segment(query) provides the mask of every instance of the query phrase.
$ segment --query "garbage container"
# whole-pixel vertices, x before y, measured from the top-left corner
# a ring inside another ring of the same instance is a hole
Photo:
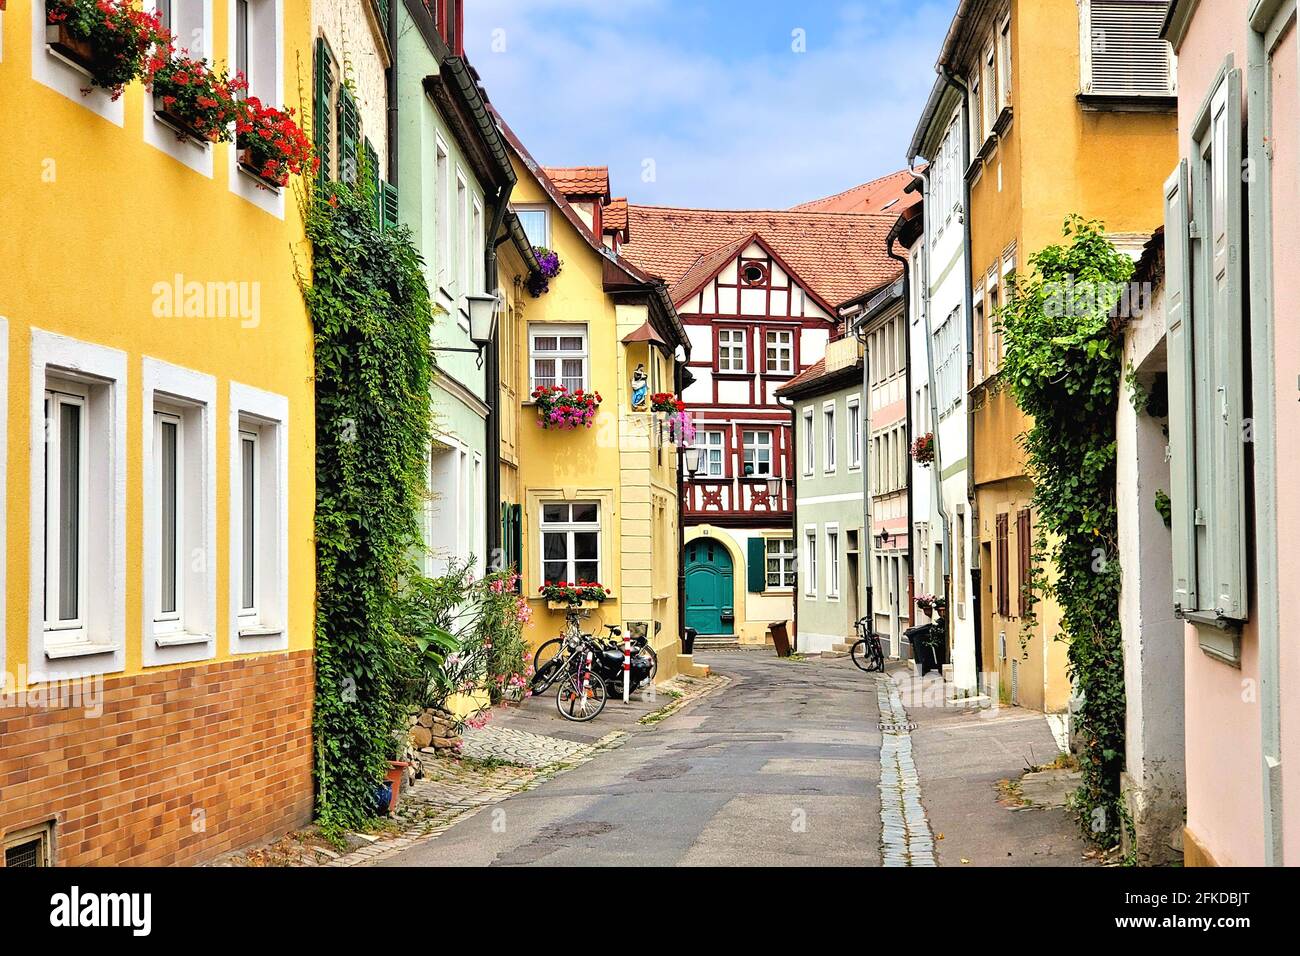
[[[786,620],[769,624],[769,630],[779,657],[790,657],[791,650]]]
[[[687,626],[684,630],[681,640],[683,654],[688,656],[693,654],[693,646],[698,633],[696,628]]]
[[[933,624],[925,623],[906,629],[904,633],[911,645],[913,660],[920,665],[920,672],[922,676],[932,670],[940,670],[936,650],[936,643],[939,638],[938,630]]]

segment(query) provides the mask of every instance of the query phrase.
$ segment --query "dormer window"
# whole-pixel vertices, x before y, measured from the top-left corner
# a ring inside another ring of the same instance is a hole
[[[742,265],[741,272],[741,276],[744,283],[749,286],[760,286],[766,284],[768,277],[768,270],[764,263],[756,262],[749,262]]]

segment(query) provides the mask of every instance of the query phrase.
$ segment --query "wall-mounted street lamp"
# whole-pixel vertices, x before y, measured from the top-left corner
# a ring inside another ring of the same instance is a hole
[[[767,495],[770,502],[774,503],[779,502],[783,479],[779,477],[772,476],[767,479],[766,484]]]
[[[885,548],[889,541],[891,536],[887,530],[883,530],[876,536],[881,549]]]
[[[469,314],[469,337],[474,344],[474,348],[435,346],[434,352],[454,352],[478,354],[477,364],[481,369],[484,359],[484,352],[494,337],[502,300],[496,295],[484,293],[465,295]]]
[[[700,463],[700,448],[693,446],[688,446],[683,449],[683,466],[689,478],[693,480],[699,469]]]

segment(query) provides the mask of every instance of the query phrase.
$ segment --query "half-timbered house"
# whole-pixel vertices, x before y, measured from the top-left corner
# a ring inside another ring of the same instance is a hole
[[[665,280],[691,341],[690,382],[681,395],[696,426],[701,467],[683,492],[687,626],[742,642],[763,642],[772,623],[792,620],[797,566],[793,524],[795,470],[790,407],[777,399],[776,390],[823,357],[828,342],[838,331],[837,306],[889,281],[900,267],[886,256],[884,239],[896,215],[783,211],[719,211],[631,205],[628,212],[628,239],[621,254]]]

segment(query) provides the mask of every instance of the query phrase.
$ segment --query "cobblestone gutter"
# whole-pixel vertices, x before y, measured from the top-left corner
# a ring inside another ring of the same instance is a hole
[[[882,674],[875,677],[877,689],[882,737],[880,783],[882,833],[881,844],[883,866],[937,866],[933,835],[922,803],[919,779],[913,759],[911,736],[912,727],[895,682]]]

